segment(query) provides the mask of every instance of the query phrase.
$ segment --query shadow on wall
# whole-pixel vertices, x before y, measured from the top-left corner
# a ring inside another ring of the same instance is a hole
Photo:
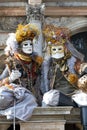
[[[18,124],[15,125],[15,130],[20,130],[20,125]],[[6,130],[14,130],[13,127],[13,125],[12,125]]]
[[[85,59],[83,60],[87,61],[87,32],[81,32],[79,33],[78,33],[74,35],[71,37],[71,41],[76,49],[81,52],[81,53],[85,55]]]
[[[77,124],[65,124],[65,130],[82,130],[82,127],[80,126],[75,125]]]

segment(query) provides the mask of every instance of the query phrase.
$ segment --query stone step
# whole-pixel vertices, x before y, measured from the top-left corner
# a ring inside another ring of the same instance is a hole
[[[20,130],[29,130],[27,129],[32,130],[65,130],[65,124],[79,124],[80,127],[81,125],[80,116],[80,112],[79,108],[68,107],[66,106],[64,107],[47,107],[43,108],[41,107],[37,107],[34,111],[31,118],[29,119],[31,120],[25,121],[26,122],[16,120],[16,124],[19,124],[20,126]],[[1,116],[0,117],[0,126],[7,125],[8,127],[8,125],[13,123],[13,119],[12,122],[10,119],[10,121],[5,118],[7,117]]]

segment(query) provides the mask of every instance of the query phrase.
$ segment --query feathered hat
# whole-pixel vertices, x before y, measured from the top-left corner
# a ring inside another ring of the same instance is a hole
[[[58,44],[56,45],[60,44],[64,44],[70,37],[70,30],[67,28],[63,27],[59,27],[52,25],[46,25],[43,29],[43,33],[46,39],[46,43],[47,41],[48,45],[53,44]]]
[[[38,37],[39,33],[39,31],[36,25],[32,24],[23,25],[19,24],[17,29],[15,33],[9,33],[6,43],[7,47],[6,45],[5,52],[8,53],[10,52],[12,54],[17,51],[19,43],[22,43],[22,41],[27,40],[32,40],[37,37]]]
[[[23,25],[19,24],[17,29],[16,34],[15,32],[17,42],[20,43],[23,41],[28,40],[32,40],[39,35],[39,31],[36,25],[32,24]]]

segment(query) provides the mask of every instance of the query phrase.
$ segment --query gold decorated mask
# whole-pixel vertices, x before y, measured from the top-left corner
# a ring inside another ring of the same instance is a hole
[[[52,45],[51,48],[51,56],[54,58],[59,59],[63,57],[64,57],[64,46],[60,45]]]

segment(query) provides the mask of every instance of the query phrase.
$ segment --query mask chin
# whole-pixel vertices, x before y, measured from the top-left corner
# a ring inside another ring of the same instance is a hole
[[[57,59],[63,58],[64,57],[64,53],[59,53],[61,54],[56,53],[58,54],[52,54],[51,57]]]
[[[24,49],[26,48],[22,48],[23,53],[28,54],[32,54],[32,48],[29,49],[29,48]]]

